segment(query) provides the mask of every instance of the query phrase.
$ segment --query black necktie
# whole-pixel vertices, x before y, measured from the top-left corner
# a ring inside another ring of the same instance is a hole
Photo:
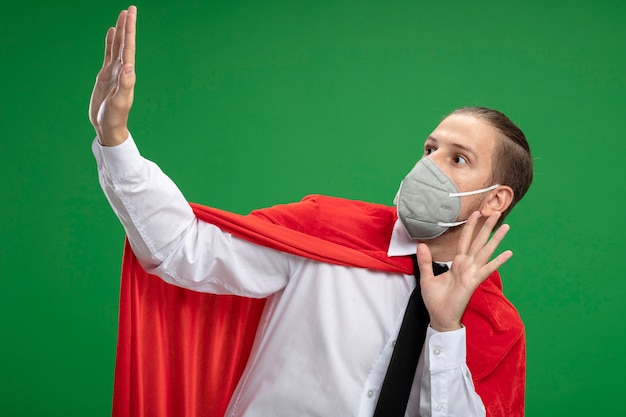
[[[419,358],[425,340],[426,332],[429,321],[429,316],[421,295],[419,269],[417,262],[416,255],[412,255],[415,276],[417,281],[416,287],[411,294],[387,372],[381,390],[374,415],[374,417],[404,417]],[[433,270],[435,275],[442,274],[448,270],[447,266],[443,266],[433,262]]]

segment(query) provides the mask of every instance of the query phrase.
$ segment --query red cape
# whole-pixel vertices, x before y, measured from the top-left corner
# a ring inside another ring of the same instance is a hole
[[[127,241],[123,260],[118,341],[113,404],[113,417],[223,416],[247,360],[265,300],[200,293],[173,286],[145,272],[138,262]],[[323,262],[412,275],[412,260],[408,257],[386,257],[388,244],[396,217],[396,208],[375,204],[316,195],[307,197],[298,203],[258,210],[245,217],[192,203],[192,208],[199,219],[216,225],[234,235],[258,244]],[[467,332],[467,363],[472,374],[476,390],[484,402],[489,417],[522,417],[524,413],[525,367],[525,341],[523,325],[516,309],[503,295],[500,277],[496,271],[474,292],[463,319]]]

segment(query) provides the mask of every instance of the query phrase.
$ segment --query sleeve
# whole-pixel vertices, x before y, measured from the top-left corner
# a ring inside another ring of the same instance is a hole
[[[450,332],[437,332],[428,326],[423,352],[424,369],[422,375],[420,387],[420,416],[438,417],[462,415],[469,417],[483,417],[487,414],[482,401],[476,392],[471,375],[466,363],[466,332],[465,328]]]
[[[126,142],[114,147],[104,147],[94,140],[92,150],[96,159],[100,184],[115,213],[123,225],[130,243],[142,267],[148,272],[158,276],[168,283],[196,291],[220,294],[231,294],[256,298],[265,297],[282,289],[287,283],[292,255],[256,245],[228,234],[215,226],[197,219],[187,201],[174,183],[161,170],[157,165],[141,156],[133,139],[130,135]]]
[[[488,417],[523,417],[525,413],[524,396],[525,398],[526,360],[526,344],[524,332],[520,336],[494,369],[486,375],[477,378],[474,373],[476,390],[482,394],[480,394],[487,409]]]

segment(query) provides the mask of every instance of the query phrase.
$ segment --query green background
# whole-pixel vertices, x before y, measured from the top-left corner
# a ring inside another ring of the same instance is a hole
[[[528,348],[527,416],[575,416],[626,415],[626,366],[624,250],[626,47],[626,6],[620,1],[358,1],[145,1],[139,2],[136,102],[129,123],[143,155],[158,162],[191,200],[241,213],[260,207],[297,200],[308,193],[321,193],[390,204],[400,180],[420,156],[423,139],[446,113],[462,105],[486,105],[502,110],[521,126],[532,145],[536,165],[534,186],[509,218],[512,229],[505,243],[516,255],[502,270],[506,294],[517,306],[526,324]],[[116,338],[119,276],[123,231],[99,189],[90,145],[94,135],[86,114],[90,91],[101,62],[106,31],[126,2],[36,1],[5,4],[0,13],[0,176],[2,183],[0,266],[2,289],[0,305],[0,414],[8,416],[105,416],[110,414]]]

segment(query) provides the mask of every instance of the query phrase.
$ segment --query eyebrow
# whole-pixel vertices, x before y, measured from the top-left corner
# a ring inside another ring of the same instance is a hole
[[[471,148],[465,145],[460,143],[453,142],[448,145],[452,148],[458,149],[470,154],[475,158],[478,156],[476,152]],[[432,141],[436,143],[436,145],[439,141],[434,137],[430,135],[429,135],[426,140],[427,141]]]

